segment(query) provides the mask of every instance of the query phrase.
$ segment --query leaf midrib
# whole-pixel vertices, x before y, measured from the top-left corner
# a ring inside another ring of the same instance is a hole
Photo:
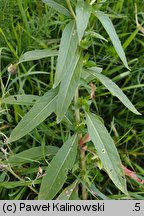
[[[94,125],[91,119],[87,113],[88,118],[89,118],[92,125],[94,129],[94,130],[98,136],[101,142],[105,149],[109,159],[115,172],[117,177],[118,177],[119,181],[121,183],[122,189],[123,187],[121,181],[119,177],[119,176],[116,171],[115,166],[114,167],[112,162],[111,162],[109,154],[105,146],[102,141],[102,140],[94,126]]]
[[[51,190],[52,187],[53,189],[53,184],[54,186],[55,181],[57,178],[66,160],[68,156],[70,151],[71,151],[73,146],[74,146],[75,141],[77,137],[77,133],[73,139],[72,143],[66,155],[65,156],[65,157],[62,164],[61,164],[60,168],[57,173],[57,174],[53,180],[53,181],[49,188],[49,194]],[[51,165],[50,164],[50,166],[51,166]],[[67,168],[67,170],[68,170],[68,169]]]
[[[75,23],[73,23],[72,30],[70,34],[70,36],[68,42],[68,50],[67,48],[66,54],[69,52],[71,41],[74,28]],[[67,55],[65,55],[65,60],[67,57]],[[65,64],[66,63],[62,64],[65,65]],[[59,66],[58,64],[57,68]],[[63,67],[62,70],[64,67],[63,65]]]
[[[80,56],[79,56],[75,63],[73,67],[74,69],[72,74],[71,72],[71,75],[69,77],[69,82],[68,80],[66,87],[67,85],[66,90],[63,99],[63,103],[60,104],[62,104],[61,109],[62,111],[68,94],[68,91],[70,87],[70,85],[74,75],[75,75],[75,71],[77,66],[80,59]]]
[[[58,96],[56,95],[31,121],[32,123],[55,99]],[[24,126],[23,128],[20,129],[19,132],[24,131],[25,128],[27,127],[27,125]],[[11,136],[10,139],[9,138],[10,142],[14,141],[15,139],[13,140],[12,138],[12,141],[11,141]],[[18,135],[17,137],[19,137]],[[17,139],[17,138],[16,139]]]

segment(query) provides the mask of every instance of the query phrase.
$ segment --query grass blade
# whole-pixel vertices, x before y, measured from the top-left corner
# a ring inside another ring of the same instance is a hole
[[[76,20],[77,30],[79,39],[79,43],[80,42],[84,34],[84,32],[87,26],[89,19],[89,18],[91,14],[92,7],[87,3],[82,0],[78,0],[80,1],[77,1],[76,10]]]
[[[58,89],[52,89],[43,95],[34,105],[30,110],[22,119],[14,129],[11,134],[9,140],[9,142],[13,142],[19,139],[27,134],[31,131],[47,118],[51,113],[55,111],[56,102],[57,98],[57,93]]]
[[[27,31],[28,32],[30,32],[30,28],[28,20],[26,14],[27,14],[23,7],[22,1],[21,0],[17,0],[17,4],[21,13],[21,16],[24,24]]]
[[[22,180],[23,181],[8,181],[0,182],[0,188],[8,188],[6,189],[14,188],[22,186],[29,186],[34,182],[30,181],[26,181]],[[40,183],[40,180],[38,180],[33,183],[38,184]]]
[[[91,113],[86,113],[86,121],[88,129],[91,139],[95,146],[98,155],[101,160],[104,167],[109,176],[114,183],[123,193],[127,194],[126,183],[126,181],[124,173],[122,167],[121,161],[118,153],[114,143],[112,139],[107,130],[103,124],[97,116]]]
[[[46,174],[43,178],[39,194],[38,199],[41,200],[52,200],[62,187],[67,177],[68,169],[69,171],[72,167],[75,161],[77,152],[77,134],[74,134],[73,136],[66,141],[53,159],[48,167],[47,166]]]
[[[55,56],[59,55],[58,54],[57,51],[53,50],[45,49],[41,50],[35,50],[29,51],[23,54],[20,58],[18,63],[17,64],[28,61],[37,60],[44,58]]]
[[[71,17],[71,15],[68,9],[67,10],[67,5],[65,0],[60,0],[62,1],[56,0],[42,0],[43,2],[47,4],[47,5],[51,7],[57,11],[65,15],[66,16]]]
[[[70,63],[73,56],[76,51],[78,43],[78,36],[75,29],[75,21],[71,21],[71,22],[67,24],[63,32],[61,41],[60,46],[57,63],[56,68],[56,72],[55,76],[54,87],[55,87],[59,84],[67,69]]]
[[[127,39],[123,45],[123,49],[125,50],[131,43],[135,38],[137,34],[139,31],[139,29],[137,29],[132,33],[130,33],[130,35]]]
[[[126,107],[134,113],[138,115],[141,115],[136,109],[129,99],[127,97],[117,85],[110,79],[104,75],[100,73],[94,72],[96,71],[89,70],[89,73],[96,77],[112,94],[113,95],[117,97]]]
[[[78,86],[82,69],[82,63],[83,65],[82,59],[82,55],[81,57],[80,52],[77,52],[67,70],[60,85],[59,94],[58,92],[57,107],[57,112],[56,110],[57,118],[57,122],[60,122],[64,116],[71,102],[74,95],[75,91]]]
[[[107,15],[100,11],[96,11],[95,14],[98,19],[99,19],[109,36],[117,53],[120,58],[125,66],[125,67],[129,69],[129,67],[126,59],[125,54],[120,41],[113,25],[111,21]]]

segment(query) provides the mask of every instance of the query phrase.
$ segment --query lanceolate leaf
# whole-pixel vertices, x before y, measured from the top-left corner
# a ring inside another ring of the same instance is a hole
[[[68,23],[63,32],[61,40],[60,46],[57,63],[56,67],[56,71],[55,78],[54,87],[55,87],[61,82],[62,78],[64,75],[71,62],[72,59],[76,51],[78,43],[78,36],[75,27],[75,21],[70,21],[72,22]]]
[[[22,119],[14,129],[11,134],[9,140],[9,142],[13,142],[19,139],[27,134],[31,131],[47,118],[51,113],[55,111],[57,96],[58,89],[52,89],[43,95],[34,105],[30,110]]]
[[[18,63],[17,64],[19,64],[19,63],[29,61],[36,60],[48,57],[57,56],[58,54],[58,52],[54,50],[44,49],[42,50],[35,50],[29,51],[23,54],[20,58]]]
[[[84,79],[87,83],[90,82],[90,81],[95,79],[95,78],[92,74],[91,75],[87,69],[83,69],[83,70],[81,74],[81,79]],[[103,69],[99,67],[91,67],[92,69],[92,71],[96,71],[97,73],[101,73]]]
[[[91,113],[86,113],[86,121],[88,129],[91,139],[95,146],[98,155],[101,160],[104,167],[109,176],[114,183],[123,193],[127,194],[126,183],[125,176],[122,167],[121,161],[118,153],[114,143],[112,139],[107,130],[99,118],[95,115]]]
[[[82,69],[82,63],[83,65],[81,53],[78,50],[74,57],[71,63],[67,69],[67,70],[60,85],[57,102],[57,112],[56,110],[57,118],[57,122],[60,122],[64,116],[72,100],[75,93],[77,86],[78,88],[81,73]]]
[[[65,0],[41,0],[49,6],[53,8],[57,11],[65,15],[66,16],[70,17],[71,15],[68,9],[67,10],[67,5]]]
[[[75,181],[70,185],[64,189],[60,195],[59,195],[57,199],[60,200],[73,200],[74,197],[76,200],[77,196],[77,188],[78,180],[77,180]]]
[[[10,156],[6,162],[7,163],[8,163],[12,166],[17,166],[22,165],[28,163],[32,163],[38,161],[40,161],[43,157],[42,147],[40,146],[38,147],[34,147],[19,153],[13,156]],[[58,153],[59,148],[55,146],[50,146],[50,145],[45,147],[45,154],[44,156],[56,155],[57,151]]]
[[[125,67],[129,69],[128,64],[126,59],[125,54],[120,41],[118,37],[114,27],[111,21],[108,16],[109,15],[107,15],[100,11],[96,11],[95,14],[102,24],[109,36],[117,53],[120,58],[124,64],[125,66]]]
[[[68,170],[71,170],[75,161],[77,153],[77,142],[78,144],[77,134],[74,134],[73,136],[66,141],[53,159],[50,164],[47,168],[46,170],[46,174],[43,178],[39,194],[38,199],[41,200],[52,200],[62,187],[67,177]]]
[[[98,39],[103,40],[107,42],[109,41],[107,40],[101,35],[95,32],[91,31],[86,34],[90,34],[90,36]]]
[[[78,33],[79,41],[80,42],[84,34],[84,32],[87,26],[91,12],[92,7],[91,6],[91,5],[85,2],[83,1],[85,0],[79,0],[78,2],[77,0],[76,13],[76,21],[77,29]]]
[[[92,194],[98,198],[100,197],[102,200],[110,200],[110,198],[109,197],[104,195],[100,190],[99,192],[99,188],[98,190],[94,184],[93,182],[92,184],[91,184],[89,189]]]
[[[2,103],[10,104],[25,105],[29,105],[34,104],[39,98],[40,100],[40,96],[34,95],[27,95],[23,94],[25,95],[15,95],[7,97],[2,99]]]
[[[114,82],[104,75],[100,73],[95,72],[91,70],[88,71],[88,72],[97,78],[112,94],[113,95],[117,97],[126,107],[134,113],[138,115],[141,115],[136,109],[131,102],[127,97],[122,91]]]

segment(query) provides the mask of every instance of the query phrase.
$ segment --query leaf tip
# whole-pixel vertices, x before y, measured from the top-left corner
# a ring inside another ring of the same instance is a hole
[[[138,112],[135,114],[139,115],[143,115],[141,113],[137,111]]]
[[[136,108],[135,109],[134,111],[131,111],[137,115],[143,115],[139,112],[138,112]]]
[[[56,120],[57,124],[59,124],[61,121],[62,120],[60,116],[59,118],[58,115]]]

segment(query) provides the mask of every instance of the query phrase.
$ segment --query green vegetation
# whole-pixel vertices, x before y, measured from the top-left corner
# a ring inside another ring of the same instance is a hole
[[[24,0],[1,0],[0,10],[0,116],[0,198],[13,200],[26,199],[62,199],[67,200],[82,199],[137,199],[142,200],[144,196],[144,131],[143,127],[144,123],[143,114],[144,103],[143,99],[144,85],[143,41],[144,33],[143,23],[144,17],[144,3],[140,0],[135,1],[131,0],[108,1],[104,0],[65,0],[42,0],[36,1]]]

